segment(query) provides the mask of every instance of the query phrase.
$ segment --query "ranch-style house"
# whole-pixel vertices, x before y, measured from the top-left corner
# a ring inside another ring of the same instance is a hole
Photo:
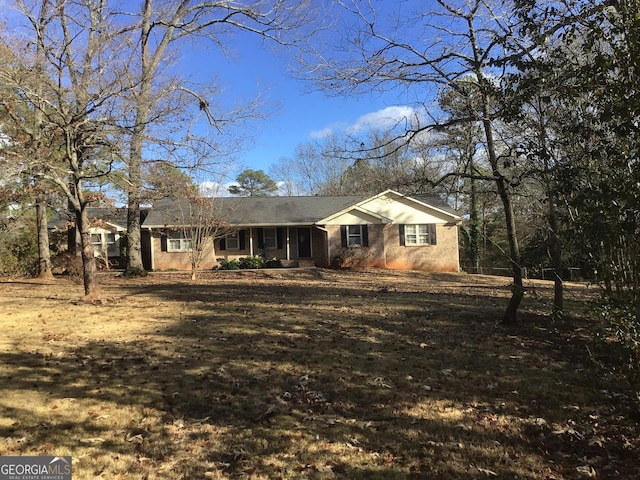
[[[220,197],[212,200],[210,215],[224,225],[213,238],[207,240],[200,269],[217,268],[220,259],[230,260],[250,256],[261,256],[267,259],[279,259],[284,266],[316,266],[320,267],[363,266],[430,271],[459,272],[458,226],[462,220],[458,213],[438,197],[422,195],[403,195],[391,189],[374,196],[366,196],[232,197]],[[144,267],[149,271],[190,270],[193,244],[192,234],[193,206],[186,200],[181,201],[164,199],[155,203],[152,208],[142,210],[142,252]],[[122,267],[126,230],[126,209],[88,208],[92,224],[91,235],[96,255],[116,267]],[[72,218],[67,214],[60,214],[49,220],[49,229],[70,231],[68,237],[72,243],[75,237]]]
[[[459,272],[458,226],[462,219],[457,212],[436,196],[404,195],[390,189],[374,196],[228,197],[215,198],[213,208],[215,217],[224,221],[227,226],[222,233],[211,239],[200,268],[207,269],[216,268],[219,259],[233,259],[250,256],[262,256],[267,259],[277,258],[286,266],[313,266],[324,267],[353,265],[430,271]],[[189,270],[191,266],[191,249],[193,245],[189,226],[192,209],[187,201],[162,200],[152,206],[142,224],[143,256],[146,268],[150,270]]]

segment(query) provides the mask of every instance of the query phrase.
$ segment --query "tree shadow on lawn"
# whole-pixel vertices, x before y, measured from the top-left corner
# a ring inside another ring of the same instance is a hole
[[[129,294],[156,297],[159,304],[181,305],[175,321],[150,332],[147,337],[124,342],[94,342],[69,346],[56,358],[33,351],[1,354],[1,360],[12,372],[0,389],[35,397],[40,409],[14,403],[5,414],[14,424],[0,426],[0,438],[18,439],[4,444],[7,451],[42,452],[53,447],[80,457],[78,478],[127,472],[128,478],[224,478],[243,475],[255,478],[524,478],[580,478],[591,469],[603,477],[634,478],[636,446],[623,443],[631,428],[590,373],[583,349],[570,338],[550,336],[550,324],[530,313],[522,326],[512,332],[495,328],[495,299],[470,303],[467,294],[429,294],[420,290],[396,292],[377,286],[294,284],[250,284],[140,285],[129,289]]]

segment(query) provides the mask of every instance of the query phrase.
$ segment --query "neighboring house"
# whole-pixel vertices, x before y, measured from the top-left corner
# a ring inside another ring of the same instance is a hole
[[[226,222],[227,227],[223,235],[216,239],[201,266],[205,269],[215,268],[219,258],[231,259],[249,256],[261,256],[280,259],[287,266],[315,265],[320,267],[357,265],[416,270],[459,272],[458,226],[462,219],[452,208],[436,197],[418,195],[406,196],[391,190],[373,196],[250,197],[246,198],[221,197],[215,200],[215,215]],[[143,252],[145,267],[150,270],[189,270],[191,266],[191,250],[193,243],[190,233],[189,206],[187,201],[178,202],[164,200],[155,204],[142,224]]]
[[[90,231],[95,256],[105,262],[105,266],[117,268],[124,266],[124,259],[122,253],[126,243],[125,237],[127,228],[127,208],[106,208],[86,207],[91,224]],[[48,229],[55,231],[67,230],[67,245],[71,244],[76,241],[75,216],[68,212],[55,214],[48,222]]]

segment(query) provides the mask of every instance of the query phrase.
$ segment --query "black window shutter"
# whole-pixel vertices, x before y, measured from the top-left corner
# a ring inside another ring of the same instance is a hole
[[[429,226],[430,240],[430,244],[432,245],[436,245],[436,224],[430,224]]]
[[[279,227],[278,227],[276,231],[277,243],[277,249],[282,249],[283,247],[283,228]]]
[[[404,224],[400,224],[399,227],[399,236],[400,246],[405,246],[405,228]]]
[[[369,246],[368,233],[368,227],[367,225],[363,225],[362,228],[362,235],[363,247],[367,247]]]
[[[167,252],[167,235],[166,231],[161,231],[161,238],[160,236],[161,244],[161,251],[163,252]]]
[[[347,228],[345,225],[341,225],[340,227],[341,235],[341,239],[342,247],[345,248],[347,247]]]
[[[238,239],[239,244],[239,248],[240,250],[244,250],[245,248],[245,230],[239,230],[238,234],[239,240]]]
[[[219,249],[222,250],[226,250],[226,239],[225,237],[221,237],[219,243]]]
[[[264,230],[263,228],[259,228],[257,229],[258,235],[258,248],[260,249],[264,249]]]

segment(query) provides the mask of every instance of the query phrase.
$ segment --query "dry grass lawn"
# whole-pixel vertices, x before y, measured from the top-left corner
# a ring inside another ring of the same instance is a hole
[[[75,479],[275,479],[280,478],[339,479],[640,479],[640,430],[635,401],[620,385],[599,375],[586,347],[588,320],[576,318],[558,325],[546,318],[552,285],[536,281],[522,308],[522,325],[515,329],[496,326],[509,294],[508,279],[483,276],[406,273],[385,271],[275,270],[271,271],[211,272],[195,283],[182,274],[164,274],[133,280],[102,276],[104,303],[83,303],[81,286],[66,278],[49,283],[27,280],[0,280],[0,455],[72,455]],[[579,312],[595,290],[577,284],[568,286],[569,309]]]

